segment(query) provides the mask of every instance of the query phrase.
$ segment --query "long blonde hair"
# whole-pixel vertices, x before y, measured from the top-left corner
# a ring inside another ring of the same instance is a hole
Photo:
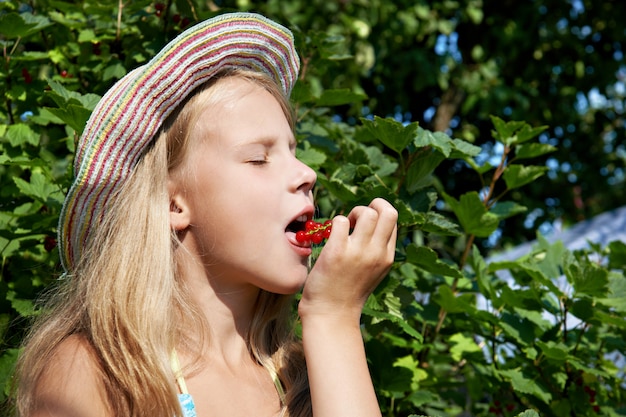
[[[165,123],[156,139],[135,168],[133,174],[108,206],[98,228],[86,245],[85,254],[71,274],[62,279],[43,309],[44,313],[37,321],[26,340],[22,354],[18,362],[16,403],[18,415],[29,416],[33,406],[33,394],[38,380],[58,345],[71,335],[78,335],[92,348],[112,415],[164,417],[181,416],[174,378],[169,359],[171,351],[181,348],[198,354],[207,338],[209,324],[194,303],[176,268],[178,241],[169,224],[169,196],[167,190],[168,174],[181,164],[190,146],[190,130],[212,92],[217,90],[216,81],[224,77],[237,76],[262,86],[279,101],[292,127],[294,119],[288,102],[281,90],[270,78],[259,73],[241,70],[230,70],[224,72],[192,94]],[[285,391],[282,415],[293,417],[311,416],[311,409],[302,344],[293,337],[293,297],[261,291],[255,306],[255,314],[249,330],[248,346],[252,357],[273,375],[277,375]]]

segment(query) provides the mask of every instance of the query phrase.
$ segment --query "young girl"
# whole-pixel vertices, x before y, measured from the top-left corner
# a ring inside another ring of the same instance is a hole
[[[364,301],[388,271],[395,251],[397,212],[382,198],[332,220],[332,232],[313,268],[308,268],[312,245],[295,238],[314,214],[312,191],[317,175],[295,157],[294,123],[287,97],[297,76],[299,63],[289,30],[258,15],[237,13],[219,16],[191,28],[167,45],[157,56],[119,81],[102,99],[89,120],[77,148],[75,164],[76,179],[67,196],[59,224],[61,259],[66,272],[45,314],[32,331],[19,362],[17,404],[20,417],[203,416],[381,416],[366,362],[359,321]],[[292,295],[302,289],[298,310],[302,328],[302,341],[292,337]]]

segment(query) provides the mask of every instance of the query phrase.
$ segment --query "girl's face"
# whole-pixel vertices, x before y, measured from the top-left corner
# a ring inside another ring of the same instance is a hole
[[[201,260],[204,270],[213,283],[221,283],[223,290],[233,290],[242,284],[251,285],[273,292],[284,294],[297,292],[307,277],[310,247],[297,243],[293,229],[294,222],[312,218],[314,211],[312,189],[316,179],[315,172],[295,158],[295,140],[288,122],[277,100],[263,88],[239,77],[229,77],[216,82],[217,95],[201,113],[197,123],[192,129],[190,147],[183,165],[170,178],[170,189],[173,202],[189,222],[181,236],[182,244]]]

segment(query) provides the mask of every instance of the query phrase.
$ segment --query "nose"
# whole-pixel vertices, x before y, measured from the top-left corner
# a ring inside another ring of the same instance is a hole
[[[295,191],[303,191],[308,194],[313,188],[317,179],[317,175],[315,171],[305,164],[298,159],[294,158],[295,168],[294,173],[295,171],[294,179],[293,183]]]

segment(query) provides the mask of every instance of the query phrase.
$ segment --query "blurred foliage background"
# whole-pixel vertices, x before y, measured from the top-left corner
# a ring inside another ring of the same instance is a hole
[[[74,143],[100,96],[119,78],[154,55],[168,41],[194,22],[228,11],[256,11],[293,29],[302,63],[301,76],[292,95],[298,117],[299,157],[320,173],[316,194],[321,216],[328,217],[379,196],[387,197],[401,211],[397,261],[389,276],[369,300],[362,320],[373,377],[384,415],[500,416],[531,415],[559,416],[626,415],[624,356],[626,349],[626,244],[618,241],[571,253],[562,242],[551,244],[542,239],[523,259],[493,262],[489,255],[624,204],[626,145],[624,122],[625,87],[626,3],[621,1],[547,0],[390,1],[380,0],[201,1],[197,0],[59,1],[0,1],[0,6],[0,229],[0,383],[4,408],[9,409],[12,367],[28,321],[39,313],[36,301],[61,275],[56,248],[56,221],[70,180]]]

